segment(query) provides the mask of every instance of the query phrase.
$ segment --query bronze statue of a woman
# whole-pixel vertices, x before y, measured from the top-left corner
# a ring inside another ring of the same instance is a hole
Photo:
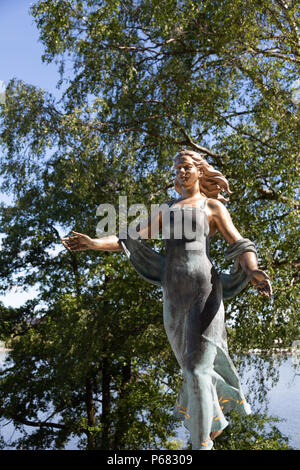
[[[256,251],[253,243],[248,239],[243,238],[233,224],[229,213],[223,204],[225,200],[220,194],[222,190],[230,194],[228,182],[224,176],[207,163],[203,156],[193,151],[186,150],[179,153],[174,160],[176,171],[175,188],[181,198],[167,202],[168,211],[169,235],[165,240],[165,255],[157,253],[144,240],[150,237],[152,224],[155,223],[163,230],[166,211],[159,211],[138,228],[138,240],[127,236],[108,236],[98,239],[92,239],[88,236],[74,231],[74,236],[63,238],[62,242],[67,249],[77,251],[89,249],[111,251],[124,251],[134,267],[141,276],[151,282],[161,285],[163,292],[163,315],[165,329],[171,346],[183,373],[183,381],[175,407],[175,415],[182,419],[191,436],[193,450],[212,450],[213,441],[228,424],[224,414],[234,408],[244,415],[251,413],[250,407],[244,396],[237,372],[228,354],[224,315],[223,299],[235,296],[250,282],[262,295],[271,296],[272,290],[269,278],[266,273],[258,268]],[[229,274],[217,273],[209,257],[209,240],[218,231],[230,245],[225,254],[226,259],[234,259],[234,266]],[[178,238],[178,221],[191,229],[182,231],[182,236]]]

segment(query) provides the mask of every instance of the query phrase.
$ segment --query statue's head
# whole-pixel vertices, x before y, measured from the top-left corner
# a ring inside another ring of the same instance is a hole
[[[174,165],[178,170],[176,174],[175,185],[175,189],[180,195],[182,192],[182,188],[187,186],[198,183],[200,193],[206,197],[218,199],[224,202],[229,201],[220,194],[224,190],[227,194],[231,194],[228,181],[222,174],[222,173],[216,170],[205,160],[204,155],[190,150],[183,150],[176,155],[174,159]]]

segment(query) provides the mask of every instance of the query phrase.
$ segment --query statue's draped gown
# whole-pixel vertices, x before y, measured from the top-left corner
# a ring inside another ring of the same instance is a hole
[[[226,259],[236,259],[230,274],[218,274],[209,257],[209,223],[204,208],[206,200],[200,206],[182,206],[172,207],[172,201],[168,203],[168,210],[164,212],[162,232],[165,233],[165,255],[156,252],[142,239],[134,239],[123,233],[120,238],[124,251],[139,274],[148,281],[161,286],[163,291],[163,315],[165,329],[171,346],[183,373],[183,382],[176,402],[174,411],[177,417],[182,419],[191,436],[193,449],[210,450],[214,446],[209,433],[225,428],[228,423],[223,413],[235,409],[245,416],[252,411],[245,399],[236,369],[228,354],[225,326],[223,298],[229,298],[238,294],[246,285],[248,281],[246,275],[238,263],[238,256],[245,251],[255,251],[253,243],[247,239],[241,239],[234,243],[225,254]]]

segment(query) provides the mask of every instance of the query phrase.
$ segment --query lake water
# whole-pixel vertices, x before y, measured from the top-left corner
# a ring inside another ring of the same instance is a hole
[[[283,434],[288,437],[290,446],[298,450],[300,449],[300,364],[295,368],[293,365],[293,361],[291,356],[286,356],[279,366],[279,378],[278,382],[268,393],[269,402],[268,407],[268,413],[272,416],[276,416],[284,421],[277,424],[277,426]]]
[[[280,431],[289,438],[289,445],[295,449],[300,450],[300,363],[295,369],[292,356],[288,356],[281,357],[281,361],[277,364],[278,375],[279,379],[275,386],[270,389],[267,394],[268,404],[268,414],[284,420],[276,424]],[[11,423],[0,430],[0,434],[6,439],[14,439],[18,436]],[[255,375],[257,370],[251,369],[243,376],[242,381],[245,394],[250,393],[251,385],[247,385],[247,378]],[[5,352],[0,350],[0,367],[3,362],[5,357]],[[186,434],[183,429],[179,432],[178,437],[184,440]],[[76,449],[75,443],[70,442],[67,449]]]

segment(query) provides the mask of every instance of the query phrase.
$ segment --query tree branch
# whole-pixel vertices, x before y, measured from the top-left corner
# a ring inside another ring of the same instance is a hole
[[[277,149],[271,145],[266,142],[262,140],[258,137],[244,130],[240,129],[232,124],[224,117],[218,112],[216,110],[216,112],[221,120],[222,120],[230,127],[239,133],[240,133],[260,143],[261,145],[266,146],[271,149],[276,151],[279,149]]]
[[[284,54],[277,50],[271,49],[265,49],[263,50],[258,48],[254,48],[254,47],[247,44],[244,45],[247,47],[247,51],[255,55],[261,54],[268,57],[274,57],[282,59],[286,61],[294,62],[295,63],[300,64],[300,59],[299,59],[295,57],[291,57],[285,54]]]
[[[257,198],[257,199],[272,200],[281,201],[287,203],[292,203],[294,207],[299,208],[300,206],[300,201],[294,200],[292,200],[285,196],[283,196],[277,193],[272,189],[262,188],[258,188],[258,192],[262,195]]]
[[[47,427],[57,429],[71,429],[70,427],[61,424],[43,421],[31,421],[26,419],[19,415],[15,415],[11,417],[16,421],[27,426],[38,427]]]
[[[192,147],[193,149],[206,154],[210,156],[218,161],[220,161],[221,157],[205,147],[199,145],[195,143],[192,139],[187,133],[182,125],[175,119],[170,111],[170,110],[166,105],[165,103],[158,100],[145,100],[145,102],[150,102],[160,104],[166,111],[168,117],[173,124],[178,128],[185,138],[185,140],[181,141],[175,141],[176,144],[181,145],[188,145]]]
[[[279,7],[280,7],[284,14],[294,35],[298,48],[300,48],[300,36],[298,30],[297,25],[290,16],[288,6],[284,1],[280,0],[275,0],[275,1]]]

